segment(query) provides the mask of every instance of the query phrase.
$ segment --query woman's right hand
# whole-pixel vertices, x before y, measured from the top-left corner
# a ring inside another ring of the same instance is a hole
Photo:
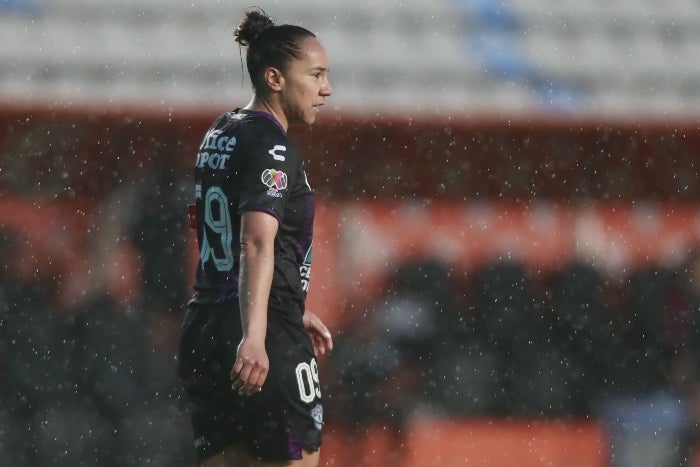
[[[241,341],[238,347],[236,360],[233,368],[231,372],[232,385],[232,389],[242,395],[251,395],[261,391],[269,370],[269,360],[265,348],[264,340],[260,341],[244,337]]]

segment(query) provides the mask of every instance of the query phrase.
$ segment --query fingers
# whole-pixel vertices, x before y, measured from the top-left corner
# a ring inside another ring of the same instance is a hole
[[[333,342],[332,337],[329,331],[326,330],[327,334],[324,337],[324,344],[325,348],[329,351],[332,351],[333,347]]]
[[[323,336],[317,333],[313,332],[309,332],[311,338],[315,356],[319,357],[319,356],[331,351],[333,347],[332,338]]]
[[[309,333],[314,351],[315,356],[317,357],[325,354],[326,350],[326,342],[324,339],[324,337],[314,330],[309,330]]]
[[[323,354],[327,351],[331,351],[333,347],[333,343],[331,335],[329,331],[324,327],[324,331],[317,333],[311,334],[317,342],[317,344],[322,351],[320,352]]]
[[[331,335],[328,329],[321,320],[320,318],[313,313],[307,311],[304,317],[304,321],[306,328],[310,330],[312,329],[316,331],[320,334],[326,337],[330,338]]]
[[[248,396],[260,392],[268,374],[268,366],[258,361],[253,361],[244,359],[237,360],[231,373],[232,382],[232,389],[242,395]]]
[[[324,342],[322,338],[318,334],[310,334],[315,357],[319,357],[321,355],[325,354],[326,350]]]
[[[314,348],[314,352],[317,356],[325,354],[326,351],[331,351],[333,347],[333,343],[331,334],[327,327],[323,323],[320,318],[310,311],[307,311],[304,316],[304,323],[307,330],[311,336]]]

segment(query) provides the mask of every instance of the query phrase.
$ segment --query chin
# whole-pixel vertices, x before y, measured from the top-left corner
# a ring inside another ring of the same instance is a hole
[[[316,120],[316,116],[314,115],[308,115],[306,116],[300,117],[289,122],[289,126],[310,126],[314,124]]]
[[[318,117],[320,112],[320,108],[318,107],[313,107],[311,111],[305,116],[307,117],[306,121],[308,125],[310,125],[314,124]]]

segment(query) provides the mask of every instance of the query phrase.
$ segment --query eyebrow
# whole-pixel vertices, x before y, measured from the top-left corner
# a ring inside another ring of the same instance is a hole
[[[327,72],[331,70],[330,69],[325,67],[319,66],[311,68],[311,71],[323,71]]]

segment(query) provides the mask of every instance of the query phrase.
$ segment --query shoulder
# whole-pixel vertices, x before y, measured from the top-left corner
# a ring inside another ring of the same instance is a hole
[[[258,112],[251,112],[249,111],[237,118],[241,119],[241,130],[239,138],[243,146],[256,152],[263,152],[273,157],[273,160],[282,162],[286,161],[301,160],[301,155],[298,150],[281,127],[272,116]]]
[[[261,136],[286,138],[286,135],[280,126],[275,122],[274,118],[261,112],[253,112],[238,108],[220,115],[216,118],[208,129],[208,133],[215,131],[222,133],[235,133],[241,137],[248,135],[259,137]]]
[[[224,126],[238,128],[243,133],[258,137],[264,137],[272,139],[287,139],[285,132],[272,116],[263,112],[252,111],[243,109],[237,109],[220,116],[225,121]]]

